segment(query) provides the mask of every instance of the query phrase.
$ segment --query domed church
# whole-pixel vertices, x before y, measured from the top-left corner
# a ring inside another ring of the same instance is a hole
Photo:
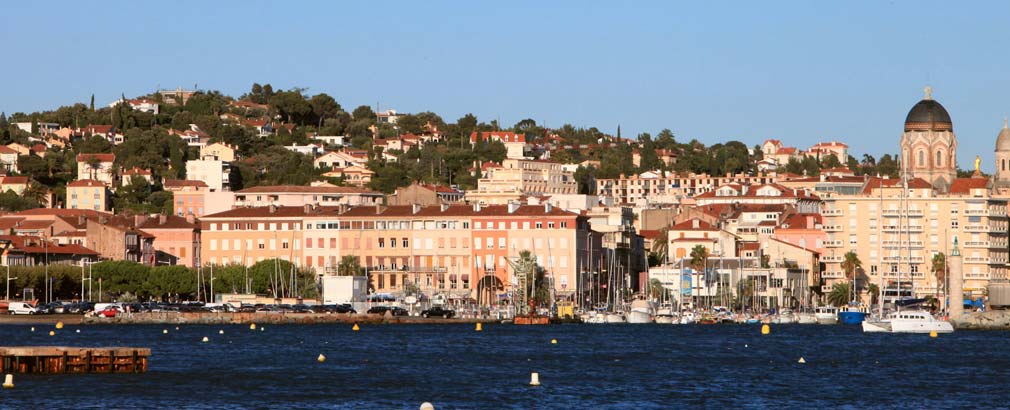
[[[994,181],[996,188],[1003,190],[1010,189],[1010,128],[1008,128],[1007,119],[1004,118],[1003,127],[997,137],[995,151],[996,169]]]
[[[940,192],[947,192],[951,184],[956,177],[956,163],[957,140],[954,133],[951,119],[946,109],[938,102],[932,99],[931,88],[926,86],[924,99],[915,104],[907,115],[901,140],[902,173],[908,173],[908,179],[921,178],[929,182]]]

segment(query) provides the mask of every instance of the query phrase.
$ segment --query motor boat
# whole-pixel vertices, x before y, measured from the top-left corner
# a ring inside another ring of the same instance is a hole
[[[662,304],[656,311],[654,321],[658,324],[672,324],[679,323],[678,316],[674,313],[672,305],[666,304]]]
[[[838,309],[832,306],[822,306],[820,307],[816,307],[814,315],[818,324],[826,325],[831,324],[838,324]]]
[[[605,323],[627,323],[625,315],[619,312],[615,312],[613,313],[609,313],[605,315]]]
[[[817,324],[818,322],[816,317],[814,313],[806,312],[801,312],[796,315],[797,319],[797,323],[802,324]]]
[[[936,319],[933,315],[926,311],[922,310],[907,310],[905,311],[897,311],[889,313],[885,318],[877,320],[867,320],[862,322],[863,331],[867,333],[952,333],[954,329],[951,323],[947,321]]]
[[[838,319],[841,324],[853,325],[857,325],[863,322],[867,314],[867,310],[864,304],[851,303],[846,306],[841,308],[838,313]]]
[[[632,301],[630,310],[627,316],[627,322],[635,324],[652,323],[653,319],[654,309],[652,303],[646,300],[639,299]]]
[[[680,314],[680,324],[692,324],[696,322],[696,318],[694,312],[690,311],[685,311]]]
[[[789,324],[796,323],[797,319],[791,310],[786,309],[781,311],[772,319],[772,323],[779,324]]]

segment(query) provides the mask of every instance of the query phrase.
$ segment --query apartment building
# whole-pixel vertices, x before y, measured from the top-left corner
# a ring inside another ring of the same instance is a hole
[[[502,205],[514,201],[520,201],[523,196],[547,196],[555,194],[578,194],[578,185],[573,173],[565,170],[563,164],[539,160],[505,159],[500,166],[491,166],[486,168],[484,176],[478,180],[477,189],[466,192],[465,197],[468,202],[490,205]]]
[[[824,291],[846,278],[841,265],[847,252],[854,251],[861,261],[865,275],[858,275],[876,284],[881,277],[886,288],[897,286],[899,281],[912,286],[917,296],[934,295],[939,292],[939,284],[931,269],[933,255],[940,253],[949,254],[956,238],[962,255],[966,295],[981,296],[990,279],[1006,279],[1007,249],[1006,199],[991,196],[986,178],[956,178],[947,194],[940,193],[928,182],[920,178],[910,179],[906,190],[899,179],[871,178],[861,194],[853,195],[831,195],[823,198],[823,229],[827,235],[821,260],[826,265],[822,274]]]

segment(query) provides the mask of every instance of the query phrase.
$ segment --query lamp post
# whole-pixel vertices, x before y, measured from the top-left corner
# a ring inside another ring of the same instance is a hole
[[[17,278],[18,277],[12,278],[10,276],[10,266],[6,264],[6,287],[5,300],[10,301],[9,294],[9,284],[11,280],[16,280]]]

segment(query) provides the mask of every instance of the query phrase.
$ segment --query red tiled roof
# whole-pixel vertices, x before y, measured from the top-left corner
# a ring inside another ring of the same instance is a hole
[[[950,194],[970,194],[972,189],[985,189],[988,185],[988,178],[983,177],[979,178],[956,178],[952,183],[949,190]]]
[[[777,152],[777,154],[793,154],[797,152],[797,149],[794,147],[782,147],[784,148],[780,148]]]
[[[14,214],[20,216],[52,216],[75,217],[80,216],[93,217],[110,215],[109,213],[85,209],[70,209],[48,208],[37,208],[23,211]]]
[[[8,185],[9,184],[27,184],[29,181],[28,177],[24,176],[6,176],[4,177],[0,177],[0,184]]]
[[[53,254],[86,255],[97,255],[97,252],[79,245],[70,244],[66,245],[62,245],[50,242],[46,244],[37,239],[14,235],[0,235],[0,241],[6,241],[10,243],[14,251],[19,251],[32,254],[48,253]]]
[[[205,182],[196,180],[188,180],[170,179],[166,179],[163,183],[163,187],[167,189],[168,188],[194,187],[209,187]]]
[[[3,145],[0,145],[0,154],[18,154],[18,151]]]
[[[94,134],[98,134],[96,133],[105,134],[110,133],[114,127],[111,125],[88,125],[82,130]]]
[[[165,215],[165,223],[161,223],[160,216],[152,216],[138,226],[136,227],[139,229],[149,230],[168,229],[195,229],[199,226],[197,224],[188,222],[185,218],[173,215]]]
[[[902,182],[900,178],[889,178],[871,177],[864,186],[863,191],[864,194],[868,194],[872,192],[872,190],[882,187],[893,188],[900,188]],[[933,188],[931,184],[921,178],[913,178],[908,181],[908,187],[911,189],[928,189]]]
[[[39,143],[40,144],[36,144],[31,147],[31,150],[37,152],[43,152],[47,150],[47,149],[46,145]]]
[[[53,221],[49,220],[24,220],[15,227],[15,230],[42,230],[47,228],[53,224]]]
[[[138,168],[139,167],[135,167],[128,170],[123,171],[123,175],[152,175],[151,171]]]
[[[338,186],[307,186],[285,185],[278,185],[274,186],[259,186],[246,188],[236,192],[240,194],[257,193],[331,193],[354,194],[378,194],[377,192],[362,188]]]
[[[816,224],[822,224],[822,216],[819,214],[793,214],[786,218],[782,226],[788,226],[782,229],[814,229]],[[813,223],[813,225],[809,224],[808,221]]]
[[[82,179],[84,180],[79,180],[68,183],[66,187],[105,187],[104,183],[95,180],[87,179]]]
[[[340,207],[332,206],[321,206],[310,209],[307,214],[304,206],[294,207],[287,206],[275,207],[257,207],[237,208],[210,215],[205,215],[200,219],[205,220],[217,218],[263,218],[267,217],[290,218],[313,216],[335,216],[360,218],[375,217],[456,217],[507,217],[514,216],[523,217],[542,216],[565,217],[575,217],[579,215],[556,207],[551,207],[548,212],[544,206],[523,205],[510,214],[507,205],[493,205],[481,207],[480,211],[476,211],[471,205],[450,205],[443,211],[440,206],[421,207],[416,214],[412,205],[396,205],[382,207],[370,206],[349,207],[345,213],[339,213]]]
[[[525,134],[521,133],[507,132],[472,132],[470,138],[470,142],[476,142],[479,140],[499,140],[503,142],[526,142]]]
[[[6,231],[13,228],[20,222],[26,218],[12,217],[2,217],[0,220],[0,230]]]
[[[673,225],[670,229],[670,231],[717,231],[718,229],[713,225],[709,223],[699,219],[694,219],[686,221]],[[694,227],[694,222],[698,222],[698,228]]]
[[[77,155],[77,162],[87,162],[94,158],[101,162],[114,162],[115,158],[115,154],[109,153],[83,153]]]

